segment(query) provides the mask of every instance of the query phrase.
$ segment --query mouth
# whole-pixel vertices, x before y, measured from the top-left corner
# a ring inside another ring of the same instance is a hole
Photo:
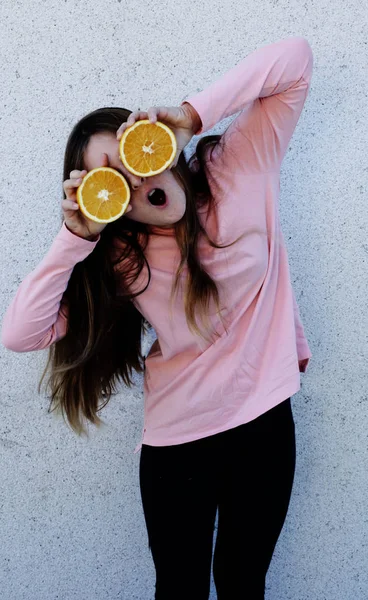
[[[163,207],[167,204],[167,200],[165,192],[160,188],[154,188],[147,193],[147,197],[148,201],[152,206],[159,207]]]

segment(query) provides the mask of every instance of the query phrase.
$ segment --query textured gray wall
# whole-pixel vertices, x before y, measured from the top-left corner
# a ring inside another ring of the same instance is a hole
[[[305,35],[314,51],[314,71],[311,90],[282,168],[280,210],[295,291],[313,356],[307,375],[302,375],[302,389],[292,400],[297,438],[297,468],[289,512],[268,574],[266,600],[366,600],[368,596],[367,567],[367,410],[368,406],[367,231],[367,11],[362,1],[300,3],[296,0],[251,2],[209,0],[169,3],[153,0],[147,2],[55,0],[3,0],[0,7],[2,84],[1,89],[1,226],[0,318],[22,280],[43,258],[60,226],[62,159],[65,142],[73,123],[88,111],[104,105],[119,105],[133,109],[158,104],[174,104],[213,81],[258,46],[292,35]],[[2,418],[0,428],[1,483],[0,492],[0,595],[3,600],[153,600],[154,570],[148,548],[138,483],[139,454],[132,453],[140,438],[143,417],[142,384],[139,378],[133,391],[122,390],[102,412],[107,426],[100,431],[91,430],[90,441],[80,440],[59,420],[47,413],[48,400],[36,391],[47,353],[16,354],[0,347]],[[223,130],[225,121],[214,129]]]

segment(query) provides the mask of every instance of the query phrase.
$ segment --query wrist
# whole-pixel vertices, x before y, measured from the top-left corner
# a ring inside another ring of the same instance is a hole
[[[85,236],[81,236],[69,229],[69,228],[64,221],[66,229],[71,233],[76,236],[86,240],[89,241],[93,241],[91,242],[97,241],[97,240],[99,236],[97,235],[92,235],[84,237]]]
[[[192,123],[191,130],[192,130],[192,134],[195,135],[197,131],[199,131],[200,130],[202,126],[202,122],[200,117],[197,111],[196,110],[189,102],[185,101],[183,104],[183,106],[189,117]]]

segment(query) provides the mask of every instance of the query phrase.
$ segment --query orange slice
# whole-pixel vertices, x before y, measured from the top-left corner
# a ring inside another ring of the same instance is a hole
[[[81,212],[90,220],[100,223],[109,223],[114,221],[121,217],[125,212],[130,200],[130,188],[124,176],[114,169],[107,167],[101,167],[90,170],[83,179],[82,183],[77,190],[77,199]]]
[[[148,177],[156,175],[162,172],[171,165],[175,157],[177,150],[177,144],[175,135],[169,127],[160,122],[152,123],[148,120],[144,119],[138,121],[125,130],[121,138],[119,147],[121,160],[127,170],[137,176],[144,177]]]

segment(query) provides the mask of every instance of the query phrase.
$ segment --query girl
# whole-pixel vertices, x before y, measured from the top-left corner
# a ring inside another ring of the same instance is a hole
[[[2,344],[16,353],[49,348],[49,360],[41,380],[50,364],[51,404],[63,414],[76,432],[84,432],[82,418],[99,425],[98,411],[107,403],[119,380],[131,385],[134,371],[144,371],[145,410],[139,473],[143,509],[156,575],[156,600],[206,600],[209,594],[214,524],[218,509],[218,529],[213,561],[213,574],[219,600],[264,599],[265,577],[288,509],[295,469],[295,436],[290,397],[300,389],[300,372],[305,372],[311,356],[290,279],[287,253],[280,225],[278,207],[280,168],[307,96],[312,74],[313,57],[309,43],[302,37],[291,37],[257,49],[205,90],[187,99],[178,107],[151,107],[147,111],[104,108],[89,114],[74,127],[65,151],[63,223],[48,253],[35,270],[24,279],[6,313],[2,330]],[[150,179],[141,179],[130,174],[120,162],[118,147],[123,130],[139,119],[161,120],[174,130],[179,148],[172,168]],[[117,169],[127,178],[132,192],[129,210],[122,218],[106,226],[87,220],[78,209],[75,191],[88,171],[104,164]],[[188,164],[182,151],[190,140],[236,112],[241,111],[222,135],[202,137]],[[149,323],[158,335],[146,359],[142,356],[141,335]]]

